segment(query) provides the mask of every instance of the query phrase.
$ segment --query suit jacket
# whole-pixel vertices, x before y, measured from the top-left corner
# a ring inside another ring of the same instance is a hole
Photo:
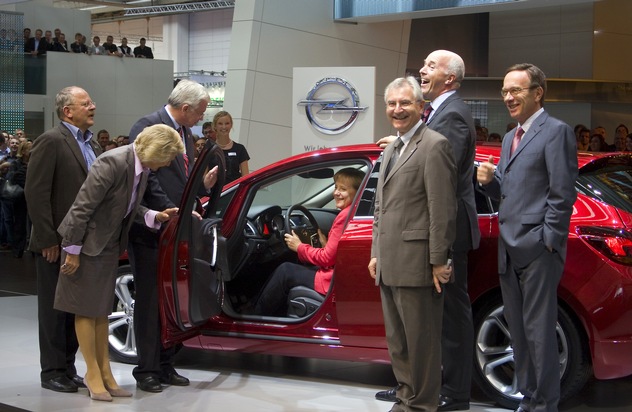
[[[384,171],[388,169],[394,147],[393,142],[385,149],[377,186],[373,232],[372,255],[377,258],[377,269],[376,284],[401,287],[414,287],[429,286],[433,284],[432,265],[442,265],[446,263],[450,249],[456,235],[456,167],[450,142],[442,135],[421,124],[397,161],[390,169],[388,177],[384,178]]]
[[[39,55],[45,54],[48,50],[52,49],[52,44],[49,44],[43,36],[39,42],[37,50]],[[25,43],[24,51],[28,53],[35,51],[35,38],[31,36]]]
[[[35,140],[32,147],[27,172],[25,192],[29,213],[32,223],[32,230],[30,239],[29,250],[39,253],[42,249],[61,244],[61,238],[57,232],[57,228],[63,219],[73,203],[77,194],[88,174],[87,166],[79,145],[68,128],[60,123],[58,126],[47,131]],[[102,154],[102,148],[92,139],[90,143],[96,156]]]
[[[157,172],[151,172],[148,179],[147,187],[143,199],[143,205],[155,210],[162,210],[173,207],[179,207],[187,180],[184,157],[180,153],[168,166],[160,168]],[[133,125],[129,135],[130,143],[134,141],[140,132],[147,127],[156,124],[164,124],[176,129],[165,108],[163,108],[140,119]],[[130,239],[148,246],[157,246],[157,233],[148,229],[143,225],[133,225],[130,234]],[[188,170],[190,175],[192,170],[195,156],[195,150],[189,129],[185,127],[185,150],[189,159]]]
[[[458,205],[457,220],[457,231],[458,235],[453,246],[455,250],[469,250],[478,248],[480,240],[480,233],[477,216],[474,188],[474,167],[476,139],[475,125],[469,107],[461,98],[457,91],[451,95],[436,109],[434,113],[426,123],[429,128],[445,136],[451,142],[457,168],[457,189],[456,193]],[[465,231],[469,231],[470,236],[465,236]]]
[[[524,267],[545,251],[546,246],[552,248],[565,258],[569,225],[576,196],[575,183],[578,173],[575,135],[569,126],[543,112],[534,121],[527,132],[523,136],[519,145],[512,156],[510,156],[511,145],[516,129],[506,134],[503,140],[501,156],[495,171],[494,180],[482,188],[491,196],[500,200],[498,219],[500,231],[498,260],[499,273],[505,273],[507,252],[517,267]]]
[[[127,235],[132,222],[136,217],[140,223],[144,223],[144,216],[148,209],[140,204],[147,184],[148,173],[143,172],[137,188],[138,194],[131,212],[126,218],[127,210],[131,199],[134,180],[135,164],[133,145],[128,145],[106,152],[95,161],[72,206],[59,226],[58,231],[63,238],[62,246],[75,245],[82,245],[81,253],[90,256],[98,256],[108,244],[118,237],[119,249],[119,254],[123,253],[127,246]]]

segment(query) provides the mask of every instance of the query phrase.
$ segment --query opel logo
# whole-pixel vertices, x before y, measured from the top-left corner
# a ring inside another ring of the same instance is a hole
[[[331,135],[343,133],[353,125],[357,118],[359,113],[365,111],[369,106],[360,107],[359,104],[360,100],[356,90],[350,83],[343,79],[338,77],[326,77],[317,82],[307,95],[307,98],[298,102],[298,106],[305,106],[306,115],[310,123],[315,129],[324,134]]]

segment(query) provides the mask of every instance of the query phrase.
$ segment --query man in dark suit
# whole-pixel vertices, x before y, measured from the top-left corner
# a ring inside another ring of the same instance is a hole
[[[140,41],[140,45],[134,48],[134,56],[138,58],[145,58],[152,59],[154,58],[153,53],[150,47],[146,46],[146,39],[141,37]]]
[[[32,226],[29,249],[36,254],[40,359],[41,367],[41,387],[62,392],[76,392],[78,385],[82,385],[82,379],[77,375],[74,363],[78,345],[74,327],[74,315],[52,309],[60,266],[60,237],[57,232],[57,228],[72,204],[87,175],[90,165],[101,152],[100,146],[92,140],[92,133],[87,129],[94,124],[95,106],[87,92],[79,87],[73,86],[62,89],[57,95],[55,102],[57,114],[62,123],[47,131],[35,140],[32,148],[26,178],[25,193]]]
[[[543,107],[546,90],[546,77],[539,68],[531,64],[520,64],[510,67],[506,72],[501,93],[512,118],[518,122],[518,127],[506,134],[503,140],[501,155],[497,168],[493,167],[493,157],[479,166],[477,178],[483,189],[492,197],[500,200],[499,212],[498,267],[505,314],[511,335],[518,388],[524,396],[517,411],[556,411],[560,396],[560,380],[559,359],[556,333],[557,311],[557,289],[564,267],[569,226],[576,196],[575,181],[578,173],[575,135],[568,125],[550,116]]]
[[[445,136],[451,142],[457,168],[457,236],[452,248],[454,275],[452,281],[445,285],[442,339],[442,385],[438,411],[469,410],[474,341],[473,321],[470,301],[467,289],[467,278],[468,252],[478,247],[480,238],[474,193],[473,179],[476,135],[474,122],[469,106],[459,97],[458,90],[465,75],[465,66],[461,57],[454,52],[443,50],[436,50],[428,55],[423,66],[420,70],[422,92],[425,99],[430,101],[425,110],[423,120],[429,128]],[[376,399],[395,402],[395,388],[376,393]],[[385,138],[377,142],[380,144],[393,139]]]
[[[131,229],[128,250],[134,276],[136,295],[134,317],[134,323],[138,356],[138,365],[133,372],[139,389],[150,392],[162,392],[162,384],[184,386],[189,384],[189,380],[177,373],[172,364],[174,352],[174,348],[163,348],[161,342],[157,282],[157,270],[159,233],[153,232],[141,225],[133,224]],[[156,124],[165,124],[179,131],[185,142],[185,153],[177,156],[171,164],[150,175],[143,202],[145,206],[155,210],[162,210],[179,206],[189,174],[192,170],[195,150],[190,128],[202,119],[210,99],[208,93],[201,84],[188,80],[182,80],[174,88],[168,99],[168,104],[161,109],[138,120],[133,126],[130,132],[130,143],[145,127]],[[213,168],[204,176],[204,186],[208,191],[215,183],[217,168]]]
[[[35,37],[30,38],[26,41],[24,49],[25,53],[29,53],[35,57],[45,55],[49,48],[49,43],[42,37],[43,33],[42,29],[36,29],[35,33]]]
[[[397,401],[390,411],[436,410],[441,387],[441,329],[443,306],[443,288],[450,278],[452,269],[448,261],[451,246],[456,234],[456,217],[457,211],[456,188],[457,170],[451,145],[445,137],[430,129],[421,121],[422,95],[418,82],[412,77],[395,79],[385,90],[386,114],[400,137],[386,147],[379,175],[375,203],[375,215],[373,229],[373,239],[369,272],[380,288],[388,348],[394,373],[398,383],[396,394]]]

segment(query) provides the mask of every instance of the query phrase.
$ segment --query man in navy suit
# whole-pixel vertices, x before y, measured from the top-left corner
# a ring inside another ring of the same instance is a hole
[[[575,135],[568,125],[550,116],[543,107],[546,90],[545,74],[536,66],[525,63],[512,66],[506,72],[501,93],[512,118],[518,122],[518,126],[504,136],[499,164],[494,169],[492,156],[478,168],[477,177],[482,189],[492,197],[500,200],[499,212],[498,267],[505,314],[511,335],[518,388],[524,396],[517,411],[522,412],[556,411],[560,396],[560,371],[556,333],[557,311],[557,289],[564,267],[569,226],[576,196],[575,181],[578,173]]]
[[[139,389],[149,392],[162,392],[162,384],[169,385],[186,386],[190,381],[176,372],[172,364],[174,348],[163,348],[161,343],[158,301],[157,276],[158,246],[159,234],[139,224],[133,224],[130,231],[128,251],[133,272],[136,292],[134,322],[138,356],[138,365],[133,372]],[[197,82],[182,79],[172,91],[168,99],[168,104],[159,110],[140,119],[132,127],[129,138],[131,144],[143,129],[154,124],[164,124],[178,130],[184,141],[185,153],[177,156],[167,167],[163,167],[149,176],[148,184],[143,200],[143,205],[155,210],[163,210],[179,206],[188,177],[192,170],[195,156],[195,150],[190,129],[202,119],[210,98],[205,88]],[[217,167],[210,170],[204,177],[204,186],[207,191],[215,184]]]

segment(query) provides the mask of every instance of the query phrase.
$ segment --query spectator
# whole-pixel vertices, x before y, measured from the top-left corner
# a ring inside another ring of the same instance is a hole
[[[573,128],[576,137],[579,142],[579,134],[582,129],[588,129],[585,125],[581,124],[577,124],[576,126],[575,124],[574,130]]]
[[[213,127],[213,122],[205,122],[202,127],[202,132],[204,137],[209,140],[216,141],[216,133]]]
[[[115,141],[108,141],[106,145],[105,146],[104,150],[107,151],[111,150],[115,148],[119,147]]]
[[[48,46],[46,40],[42,37],[43,33],[41,29],[36,29],[35,33],[35,37],[29,38],[25,45],[25,50],[24,48],[25,53],[28,53],[35,57],[45,55],[48,50]]]
[[[153,59],[154,57],[152,51],[150,47],[146,46],[146,39],[141,37],[140,41],[140,45],[134,48],[134,53],[135,57],[140,58],[144,58]]]
[[[93,39],[93,44],[89,49],[88,54],[93,55],[104,55],[107,53],[102,45],[100,45],[100,40],[99,36],[94,36]]]
[[[103,45],[106,54],[111,55],[117,56],[121,57],[122,55],[119,51],[117,46],[114,44],[113,40],[113,36],[109,35],[108,35],[106,39],[106,41]]]
[[[84,43],[83,39],[83,35],[80,33],[76,33],[75,36],[75,40],[76,41],[71,44],[71,51],[74,53],[79,53],[88,54],[88,50],[86,45]]]
[[[26,43],[31,37],[31,29],[27,27],[23,29],[23,35],[24,45],[26,45]]]
[[[589,150],[591,137],[590,132],[586,127],[579,129],[577,133],[577,149],[582,151],[586,151]]]
[[[119,51],[123,57],[134,57],[133,52],[130,46],[127,45],[128,41],[126,37],[121,38],[121,44],[119,47]]]
[[[623,124],[619,124],[615,130],[614,145],[614,150],[619,151],[625,151],[626,147],[626,143],[625,139],[629,133],[627,126]]]
[[[606,144],[602,135],[598,133],[594,133],[591,138],[588,150],[592,152],[604,152],[609,151],[609,146]]]
[[[490,134],[489,133],[488,142],[492,142],[497,143],[502,142],[502,138],[500,134],[495,132]]]
[[[208,140],[204,137],[198,137],[195,141],[195,159],[196,161],[204,148],[207,141]]]
[[[103,150],[105,151],[105,147],[110,140],[110,136],[108,131],[104,129],[101,129],[97,134],[97,141]]]
[[[13,200],[13,253],[16,258],[22,258],[26,245],[27,223],[27,204],[23,193],[22,196]],[[11,169],[9,173],[8,180],[12,183],[17,185],[24,189],[25,187],[26,176],[32,142],[26,141],[18,145],[17,154],[17,158],[11,165]]]
[[[630,152],[632,152],[632,134],[628,134],[626,137],[626,144],[625,151]]]
[[[62,52],[69,52],[67,42],[65,38],[65,34],[63,33],[59,33],[59,36],[55,38],[55,40],[53,46],[51,50],[53,51]]]
[[[475,126],[476,134],[476,142],[486,142],[488,136],[487,136],[483,127],[479,125],[477,125]]]

